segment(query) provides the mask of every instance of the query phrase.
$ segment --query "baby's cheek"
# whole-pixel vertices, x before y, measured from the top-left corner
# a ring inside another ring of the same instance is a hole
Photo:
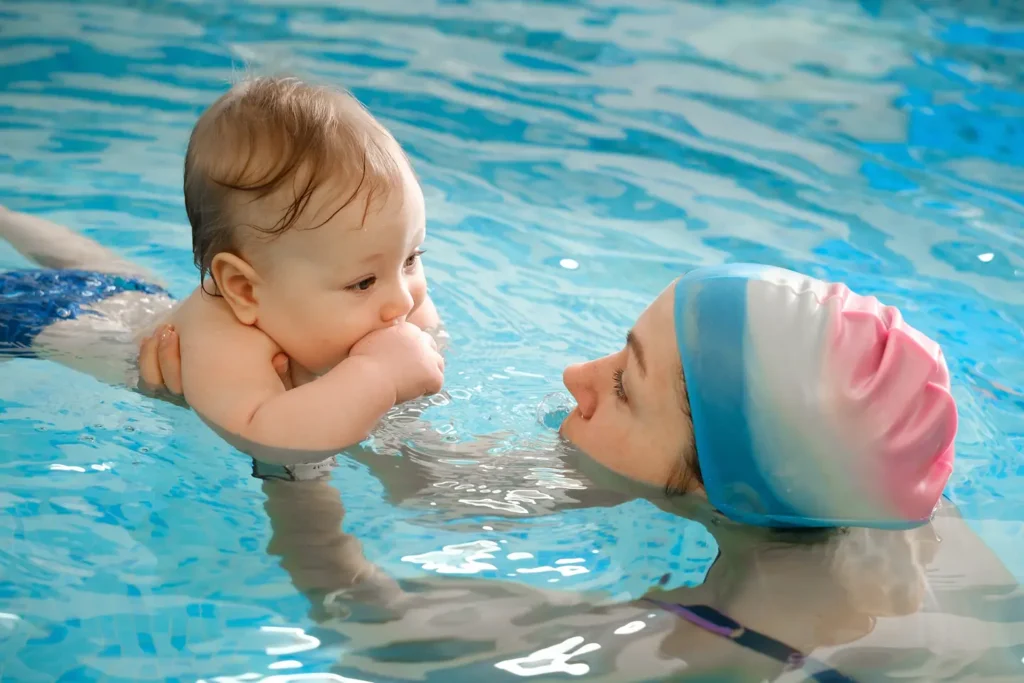
[[[410,290],[410,294],[413,300],[413,309],[417,308],[422,304],[426,297],[427,291],[427,285],[425,277],[421,275],[421,276],[415,278],[411,281],[409,286]]]

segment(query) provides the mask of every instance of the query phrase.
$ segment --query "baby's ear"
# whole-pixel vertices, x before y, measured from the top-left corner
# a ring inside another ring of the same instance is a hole
[[[261,280],[253,268],[242,257],[226,252],[220,252],[213,257],[210,270],[218,291],[232,310],[237,319],[245,325],[254,325],[258,318],[258,299],[256,293],[256,287]]]

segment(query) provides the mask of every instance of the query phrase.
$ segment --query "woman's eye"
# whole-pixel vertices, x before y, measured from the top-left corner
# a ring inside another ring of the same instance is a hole
[[[357,283],[346,288],[350,290],[364,291],[368,290],[374,284],[376,280],[375,276],[370,276],[372,277],[365,278]]]
[[[418,250],[408,257],[405,263],[405,268],[409,269],[410,268],[414,267],[424,252],[423,250]]]
[[[623,381],[623,377],[624,369],[619,369],[614,372],[614,379],[615,393],[620,400],[627,402],[628,398],[625,391]]]

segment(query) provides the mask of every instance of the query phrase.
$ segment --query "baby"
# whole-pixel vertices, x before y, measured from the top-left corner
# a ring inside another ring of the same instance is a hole
[[[444,364],[432,337],[423,330],[439,324],[420,260],[425,233],[424,198],[409,163],[398,143],[355,99],[344,93],[292,79],[258,78],[233,87],[201,116],[191,135],[185,161],[184,193],[201,285],[178,305],[144,274],[89,241],[46,222],[9,212],[0,213],[0,232],[23,254],[57,270],[0,273],[0,349],[62,359],[89,357],[95,341],[118,341],[134,355],[138,338],[169,322],[180,343],[183,395],[190,406],[232,445],[265,462],[285,464],[320,460],[366,438],[379,419],[397,403],[441,390]],[[290,359],[287,372],[279,373],[274,362],[283,355]]]

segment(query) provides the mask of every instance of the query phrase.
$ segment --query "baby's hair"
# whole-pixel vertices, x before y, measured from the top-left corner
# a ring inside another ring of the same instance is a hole
[[[329,206],[329,215],[305,228],[318,228],[361,195],[367,200],[363,220],[373,201],[383,198],[388,188],[399,181],[405,156],[391,136],[355,98],[343,90],[307,83],[295,77],[261,77],[246,79],[231,88],[203,113],[192,131],[185,160],[184,177],[185,208],[192,228],[194,262],[204,283],[216,253],[240,251],[239,229],[250,229],[271,239],[294,227],[304,215],[315,192],[329,179],[338,180],[344,191]],[[286,192],[281,210],[261,207],[259,211],[244,211],[245,206],[279,192]]]

